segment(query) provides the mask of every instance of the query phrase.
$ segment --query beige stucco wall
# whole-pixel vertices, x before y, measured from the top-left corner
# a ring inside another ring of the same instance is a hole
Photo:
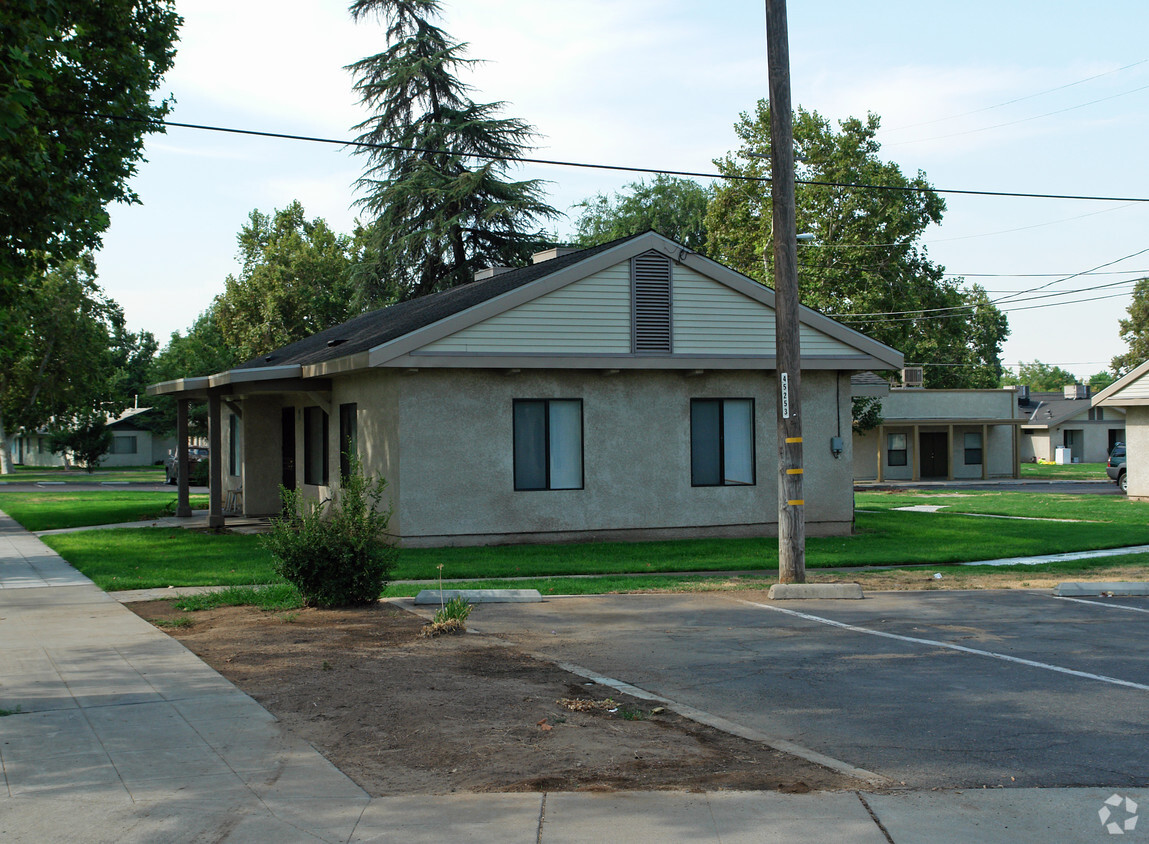
[[[1017,392],[1005,389],[935,390],[894,389],[882,399],[882,416],[888,420],[904,419],[1011,419],[1017,416]]]
[[[1022,462],[1031,462],[1035,460],[1054,461],[1056,454],[1056,447],[1065,445],[1065,430],[1078,431],[1083,445],[1073,449],[1072,458],[1078,462],[1093,463],[1104,462],[1108,459],[1110,430],[1124,431],[1127,421],[1112,409],[1098,409],[1106,418],[1099,420],[1089,420],[1085,414],[1048,429],[1036,429],[1033,435],[1023,435]],[[1122,441],[1124,435],[1118,435],[1118,441]]]
[[[610,376],[595,371],[552,371],[425,370],[399,378],[399,422],[403,460],[398,471],[396,524],[408,545],[467,544],[593,538],[648,538],[657,536],[760,535],[776,531],[778,480],[773,376],[758,372],[709,372],[692,377],[678,372],[624,371]],[[840,408],[835,406],[835,372],[803,373],[803,407],[806,519],[809,534],[850,532],[852,508],[849,384],[844,374]],[[514,491],[512,402],[516,399],[575,398],[583,400],[584,488],[580,490]],[[755,404],[756,483],[751,487],[692,487],[690,481],[690,398],[754,398]],[[830,439],[840,428],[844,432],[845,452],[838,460],[830,454]],[[361,418],[361,442],[369,441]]]
[[[1141,406],[1131,406],[1127,408],[1126,425],[1127,465],[1127,494],[1132,498],[1149,501],[1149,407]]]

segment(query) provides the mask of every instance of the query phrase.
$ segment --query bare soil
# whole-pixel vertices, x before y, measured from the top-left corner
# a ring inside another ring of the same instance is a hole
[[[186,613],[163,601],[127,605],[143,618],[154,621],[274,714],[292,733],[310,743],[373,796],[408,793],[653,790],[771,790],[794,792],[859,788],[863,783],[759,743],[734,737],[585,680],[496,639],[473,633],[420,639],[424,619],[386,602],[365,609],[267,612],[247,606]],[[180,619],[191,619],[190,626],[171,626]]]

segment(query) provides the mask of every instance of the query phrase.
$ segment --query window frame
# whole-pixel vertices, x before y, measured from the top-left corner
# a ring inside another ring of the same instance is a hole
[[[239,461],[238,430],[238,415],[234,412],[229,414],[229,426],[228,463],[229,475],[234,477],[239,475],[238,467]]]
[[[352,402],[339,404],[339,471],[341,480],[346,480],[350,474],[350,457],[353,451],[355,456],[358,461],[358,433],[357,402]]]
[[[138,434],[127,435],[121,434],[113,436],[112,445],[108,453],[114,455],[133,455],[139,453],[138,446]],[[123,446],[130,444],[130,449],[124,449]],[[33,453],[28,448],[28,454]]]
[[[748,487],[757,485],[756,401],[753,397],[708,397],[690,398],[690,466],[692,487]],[[731,482],[727,480],[725,439],[727,402],[746,402],[749,406],[749,469],[751,481],[747,482]],[[716,404],[718,408],[718,444],[718,476],[720,480],[716,483],[698,482],[695,470],[695,456],[696,442],[694,424],[694,408],[700,404]]]
[[[964,465],[982,465],[984,457],[984,444],[982,440],[982,436],[980,432],[964,432],[963,437]],[[977,447],[970,446],[970,436],[977,438]],[[970,459],[975,456],[977,459]]]
[[[512,399],[512,483],[514,491],[519,492],[554,491],[558,492],[583,490],[585,486],[585,430],[583,400],[579,398],[549,398],[545,399]],[[578,419],[579,480],[577,486],[554,487],[551,472],[553,441],[551,422],[551,406],[558,403],[570,403],[578,406]],[[527,405],[542,405],[544,410],[543,417],[543,466],[544,486],[524,486],[520,479],[519,453],[520,437],[526,437],[526,432],[520,432],[518,408]]]
[[[891,467],[903,467],[908,465],[908,436],[904,433],[887,433],[887,465]],[[893,448],[895,438],[900,438],[902,444],[901,448]],[[900,458],[895,460],[894,454],[899,454]]]
[[[329,451],[328,447],[329,429],[329,414],[318,405],[312,405],[303,408],[304,436],[304,484],[318,486],[323,486],[329,484]],[[321,476],[317,481],[313,471],[314,455],[314,450],[317,446],[320,450],[321,458]],[[315,431],[316,424],[312,419],[319,413],[320,431]],[[317,438],[319,442],[313,443]]]

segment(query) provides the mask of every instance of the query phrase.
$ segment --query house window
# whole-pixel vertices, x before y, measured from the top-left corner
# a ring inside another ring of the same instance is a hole
[[[514,487],[515,491],[583,489],[583,460],[582,401],[577,399],[550,399],[546,400],[514,400],[513,405],[514,471]]]
[[[752,399],[691,399],[691,482],[693,486],[755,485],[754,408]]]
[[[657,252],[651,251],[635,257],[631,262],[632,288],[632,352],[637,353],[668,353],[672,351],[672,326],[671,267],[669,258]]]
[[[131,436],[118,436],[114,437],[109,453],[114,454],[137,454],[137,437],[133,435]]]
[[[328,450],[326,446],[328,438],[328,414],[319,406],[304,407],[304,484],[323,485],[328,484]]]
[[[887,446],[887,464],[890,466],[906,466],[908,462],[907,459],[907,438],[905,434],[889,434]]]
[[[234,476],[238,476],[238,418],[234,412],[229,415],[229,448],[228,457],[229,475]]]
[[[351,465],[351,456],[358,457],[357,420],[357,403],[344,403],[339,406],[339,447],[340,475],[341,479],[345,479],[350,475]]]
[[[982,437],[981,433],[972,432],[964,434],[964,461],[965,465],[981,465],[983,461],[982,441]]]

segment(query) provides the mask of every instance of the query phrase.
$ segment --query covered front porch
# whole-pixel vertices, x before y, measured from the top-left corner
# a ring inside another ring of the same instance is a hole
[[[298,489],[303,479],[303,441],[296,431],[301,419],[300,403],[319,407],[329,416],[331,411],[331,385],[328,379],[299,377],[299,366],[287,366],[223,373],[219,375],[173,380],[148,387],[149,394],[175,398],[177,407],[176,451],[178,466],[185,468],[177,473],[177,500],[176,517],[182,520],[197,518],[190,507],[188,459],[190,407],[194,401],[207,404],[209,461],[208,484],[209,505],[204,525],[209,528],[229,527],[239,519],[256,524],[282,509],[280,487]]]

